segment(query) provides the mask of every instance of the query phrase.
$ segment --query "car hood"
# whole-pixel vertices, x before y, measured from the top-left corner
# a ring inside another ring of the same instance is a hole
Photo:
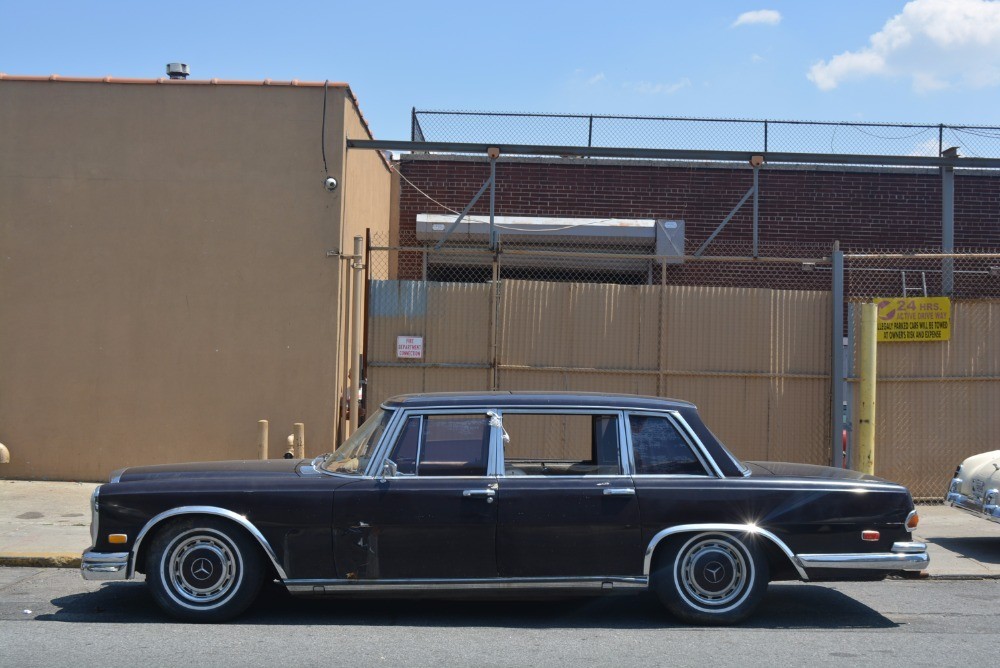
[[[232,477],[241,479],[256,478],[264,478],[280,476],[296,476],[301,465],[309,465],[311,460],[283,459],[273,460],[241,460],[174,464],[130,467],[116,471],[111,474],[111,481],[128,482],[135,482],[147,480],[155,480]]]
[[[882,478],[852,470],[817,465],[782,462],[744,462],[750,469],[752,476],[772,476],[806,478],[819,478],[831,480],[839,480],[885,482]]]

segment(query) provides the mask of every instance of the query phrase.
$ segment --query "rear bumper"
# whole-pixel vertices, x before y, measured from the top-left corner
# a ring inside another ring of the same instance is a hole
[[[1000,523],[1000,505],[996,502],[998,501],[996,490],[989,490],[985,496],[983,504],[977,501],[978,500],[955,491],[950,491],[947,495],[945,501],[948,505],[968,512],[988,520]]]
[[[925,570],[929,564],[929,557],[926,551],[926,544],[917,542],[895,542],[890,553],[851,553],[829,554],[799,554],[796,558],[804,569],[851,569],[871,571],[918,571]]]
[[[127,580],[127,569],[130,556],[128,552],[114,553],[101,553],[88,551],[83,554],[81,564],[81,575],[86,580]]]

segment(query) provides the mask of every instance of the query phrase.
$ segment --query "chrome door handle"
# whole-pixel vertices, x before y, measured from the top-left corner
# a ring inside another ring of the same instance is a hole
[[[630,496],[635,495],[635,490],[631,488],[606,488],[602,491],[604,495],[611,495]]]
[[[463,491],[463,497],[494,497],[497,493],[491,489],[467,489]]]

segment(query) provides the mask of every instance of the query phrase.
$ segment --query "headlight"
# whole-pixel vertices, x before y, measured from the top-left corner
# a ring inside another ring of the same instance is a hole
[[[90,530],[92,541],[92,545],[96,546],[97,542],[98,530],[99,504],[99,498],[100,486],[95,488],[91,500],[92,520]]]

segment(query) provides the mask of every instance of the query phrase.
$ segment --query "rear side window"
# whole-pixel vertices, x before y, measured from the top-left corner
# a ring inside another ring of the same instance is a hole
[[[397,464],[397,475],[438,476],[486,476],[491,432],[488,418],[484,415],[426,415],[408,418],[388,458]]]
[[[636,474],[706,475],[706,471],[687,442],[668,418],[656,416],[630,415],[629,420]]]
[[[503,426],[506,436],[503,449],[505,476],[535,475],[546,476],[617,475],[622,473],[619,452],[619,417],[611,414],[539,413],[519,413],[515,411],[503,411]]]

